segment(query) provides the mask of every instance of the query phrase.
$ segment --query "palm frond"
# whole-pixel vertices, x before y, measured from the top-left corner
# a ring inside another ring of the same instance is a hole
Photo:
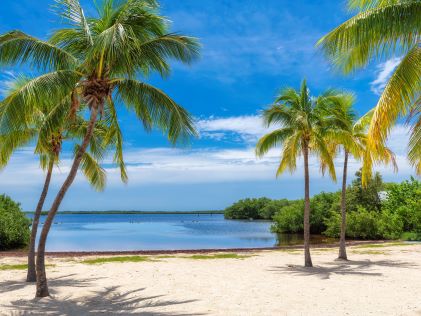
[[[106,134],[103,140],[105,146],[109,146],[111,143],[115,147],[115,151],[113,159],[115,163],[119,166],[121,179],[124,183],[128,183],[128,178],[126,166],[124,161],[123,150],[123,137],[121,129],[118,121],[117,114],[114,104],[110,97],[108,100],[108,107],[109,113],[107,121],[109,126]]]
[[[79,74],[70,70],[61,70],[48,73],[32,79],[28,81],[18,89],[9,94],[1,103],[1,107],[0,130],[5,132],[5,130],[18,129],[21,124],[27,124],[31,121],[35,106],[40,107],[47,106],[45,107],[54,106],[61,103],[64,98],[69,95],[80,78]]]
[[[25,63],[29,63],[29,65],[42,69],[51,69],[55,70],[72,69],[76,67],[77,63],[77,59],[66,51],[48,42],[43,41],[30,36],[20,31],[13,31],[0,36],[0,65],[16,65]]]
[[[55,0],[56,4],[54,7],[58,15],[68,20],[71,24],[71,25],[81,32],[78,34],[83,34],[84,41],[91,46],[93,45],[93,41],[91,33],[90,26],[86,18],[82,7],[80,4],[79,0]]]
[[[411,49],[420,40],[421,20],[421,2],[417,1],[400,1],[394,5],[382,6],[361,12],[338,27],[320,40],[317,45],[322,47],[326,54],[340,67],[346,66],[343,70],[348,72],[367,63],[371,57],[382,58],[393,55],[398,55]]]
[[[257,156],[260,157],[264,156],[270,149],[282,146],[286,139],[292,136],[294,132],[295,131],[291,128],[282,128],[284,129],[279,129],[269,133],[260,138],[256,146],[256,147],[255,151]]]
[[[117,90],[118,96],[124,102],[128,109],[133,110],[143,124],[146,130],[150,130],[155,127],[160,130],[167,136],[169,141],[174,144],[179,141],[185,142],[191,137],[197,135],[192,119],[186,110],[176,103],[162,91],[150,85],[135,80],[126,79],[115,82]]]
[[[392,75],[385,88],[378,102],[374,111],[372,120],[369,128],[368,135],[369,147],[374,148],[379,144],[384,144],[392,125],[396,120],[400,114],[406,114],[415,97],[417,97],[421,91],[421,46],[417,45],[404,57]]]
[[[80,168],[89,182],[96,190],[100,191],[104,190],[106,183],[106,172],[91,155],[87,152],[85,152],[82,157]],[[75,145],[74,152],[76,154],[80,147],[79,145]]]

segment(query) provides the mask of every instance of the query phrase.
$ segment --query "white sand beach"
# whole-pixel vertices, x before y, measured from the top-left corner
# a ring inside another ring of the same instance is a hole
[[[34,300],[34,285],[24,283],[26,270],[0,270],[0,315],[163,315],[346,315],[421,315],[421,243],[408,245],[394,244],[373,247],[365,246],[355,246],[349,249],[350,262],[335,261],[337,249],[313,249],[314,268],[302,268],[303,256],[301,250],[280,250],[239,253],[243,258],[198,259],[188,258],[192,254],[168,256],[152,256],[150,261],[138,262],[92,264],[80,263],[88,258],[48,258],[48,263],[54,265],[48,268],[49,285],[52,298]],[[0,264],[11,264],[24,263],[26,258],[18,257],[0,258]]]

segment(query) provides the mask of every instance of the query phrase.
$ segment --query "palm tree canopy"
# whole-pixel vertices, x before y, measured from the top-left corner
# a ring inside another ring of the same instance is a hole
[[[199,46],[196,39],[179,34],[169,32],[167,20],[158,14],[158,4],[152,0],[103,0],[97,7],[97,16],[87,17],[78,0],[56,0],[55,11],[67,22],[66,27],[55,31],[47,41],[42,41],[19,31],[13,31],[0,36],[0,65],[14,65],[25,63],[46,71],[43,75],[29,81],[12,95],[8,101],[1,126],[3,132],[12,131],[18,125],[22,117],[28,117],[33,113],[35,104],[39,107],[60,107],[59,111],[64,111],[70,104],[64,100],[70,100],[71,116],[84,104],[93,107],[97,107],[108,128],[105,140],[112,141],[116,149],[113,161],[120,166],[122,178],[126,182],[127,177],[123,156],[123,137],[117,115],[117,106],[124,104],[128,110],[133,111],[147,131],[159,128],[171,143],[185,142],[196,133],[192,119],[189,113],[161,90],[150,85],[144,80],[151,72],[158,72],[162,77],[166,77],[170,71],[169,59],[173,59],[189,64],[199,56]]]
[[[292,88],[287,88],[281,91],[274,104],[268,109],[263,112],[264,123],[268,126],[278,124],[279,128],[262,137],[258,142],[256,146],[256,154],[260,157],[267,153],[271,148],[278,147],[282,147],[282,153],[280,163],[277,172],[277,177],[287,169],[291,172],[295,171],[296,167],[297,158],[302,155],[304,146],[308,146],[310,154],[319,158],[321,165],[326,166],[331,177],[336,181],[336,175],[331,152],[328,145],[329,143],[327,138],[329,129],[335,122],[335,117],[325,115],[325,109],[329,107],[336,102],[343,101],[342,94],[334,90],[329,90],[315,99],[311,97],[305,80],[304,80],[299,91]]]
[[[372,165],[373,161],[380,162],[386,164],[391,164],[397,172],[397,166],[394,153],[387,147],[383,145],[377,146],[375,151],[371,150],[367,150],[367,131],[374,112],[374,108],[357,120],[357,116],[352,107],[354,102],[354,98],[352,94],[345,95],[339,98],[343,101],[329,104],[329,108],[326,108],[326,115],[334,117],[336,123],[331,126],[326,134],[329,141],[329,148],[334,156],[342,147],[344,151],[350,154],[358,161],[363,160],[363,169],[362,180],[363,184],[368,182],[372,175]]]
[[[6,166],[12,154],[18,149],[28,145],[35,144],[35,152],[39,157],[41,167],[45,170],[51,161],[59,165],[61,149],[64,141],[73,141],[80,140],[84,135],[86,128],[86,123],[80,114],[71,122],[67,119],[70,106],[66,112],[60,111],[63,108],[56,106],[51,109],[46,107],[42,108],[35,106],[33,107],[34,113],[30,116],[21,118],[20,126],[15,125],[13,130],[9,129],[0,133],[0,168]],[[100,191],[105,188],[106,180],[105,170],[100,166],[100,162],[104,157],[105,151],[108,145],[103,141],[107,131],[106,125],[101,122],[95,126],[94,134],[90,143],[90,152],[85,153],[82,160],[81,169],[91,185],[96,189]],[[0,102],[0,123],[3,119],[3,116],[8,107],[8,103],[13,95],[27,83],[32,79],[22,75],[17,77],[6,92],[6,98]]]
[[[417,173],[421,174],[421,117],[418,110],[421,91],[421,2],[417,0],[348,0],[349,9],[358,10],[357,15],[351,18],[322,38],[318,43],[335,65],[347,73],[364,66],[372,59],[380,60],[394,56],[401,56],[400,62],[394,71],[385,88],[374,110],[368,132],[368,146],[372,152],[379,146],[383,146],[393,125],[399,117],[412,113],[412,127],[410,133],[408,156],[409,161],[415,168]]]

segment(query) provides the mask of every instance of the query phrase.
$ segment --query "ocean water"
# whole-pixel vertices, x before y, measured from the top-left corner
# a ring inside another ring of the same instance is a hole
[[[47,242],[47,251],[118,251],[141,250],[172,250],[226,248],[243,248],[270,247],[278,245],[281,239],[286,243],[300,241],[300,236],[279,236],[270,232],[271,221],[249,221],[225,220],[222,214],[104,214],[58,214],[55,218]],[[45,216],[41,216],[41,224],[45,221]]]

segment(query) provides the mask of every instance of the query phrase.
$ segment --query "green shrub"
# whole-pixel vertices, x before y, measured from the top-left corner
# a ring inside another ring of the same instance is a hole
[[[21,210],[19,204],[15,202],[9,197],[5,195],[0,195],[0,250],[4,250],[17,248],[25,246],[28,244],[30,236],[30,231],[29,227],[31,222],[30,221]]]
[[[265,207],[271,200],[267,198],[255,198],[251,199],[246,199],[240,200],[224,210],[224,217],[228,219],[267,219],[262,216],[262,211]]]
[[[346,236],[357,239],[375,239],[379,237],[378,225],[377,222],[379,219],[379,214],[376,212],[371,211],[371,212],[360,206],[357,210],[348,214],[347,219],[347,223]]]
[[[271,227],[271,231],[279,233],[297,233],[303,231],[303,221],[304,201],[302,200],[290,202],[290,204],[281,208],[273,217],[274,223]]]
[[[325,221],[330,217],[333,210],[338,210],[339,206],[339,201],[340,195],[337,193],[327,193],[323,192],[316,195],[310,200],[310,226],[312,234],[320,234],[325,231],[327,227]],[[282,233],[297,233],[303,231],[303,223],[304,203],[303,199],[298,201],[291,201],[288,205],[283,207],[273,216],[274,224],[271,229],[275,232]]]
[[[272,219],[275,214],[279,212],[282,208],[288,205],[291,202],[286,199],[282,199],[280,200],[272,200],[267,203],[266,204],[263,208],[259,210],[259,216],[264,219],[268,219],[268,220]]]
[[[326,223],[325,224],[326,219],[332,216],[332,212],[338,212],[340,208],[340,193],[336,192],[330,193],[323,192],[312,197],[310,201],[310,210],[311,208],[310,217],[311,233],[316,234],[320,234],[324,232],[327,228]]]
[[[370,181],[369,179],[366,187],[362,187],[362,182],[361,171],[357,171],[355,175],[356,177],[352,182],[351,186],[347,187],[346,198],[347,211],[351,212],[357,210],[360,206],[366,209],[381,212],[381,201],[378,193],[384,190],[384,186],[381,175],[377,172]]]
[[[388,239],[399,239],[403,232],[404,223],[401,217],[397,214],[390,212],[386,211],[382,211],[379,217],[378,222],[378,233],[381,238]]]
[[[413,178],[411,180],[396,184],[389,184],[387,192],[387,199],[383,202],[382,209],[393,214],[397,214],[403,221],[403,231],[411,231],[421,233],[421,183]]]
[[[329,237],[338,238],[340,235],[341,220],[341,216],[339,212],[331,212],[330,216],[326,217],[324,221],[324,222],[326,226],[326,230],[322,233],[325,235]]]
[[[421,233],[413,232],[404,232],[401,236],[402,241],[403,240],[410,241],[421,241]]]

